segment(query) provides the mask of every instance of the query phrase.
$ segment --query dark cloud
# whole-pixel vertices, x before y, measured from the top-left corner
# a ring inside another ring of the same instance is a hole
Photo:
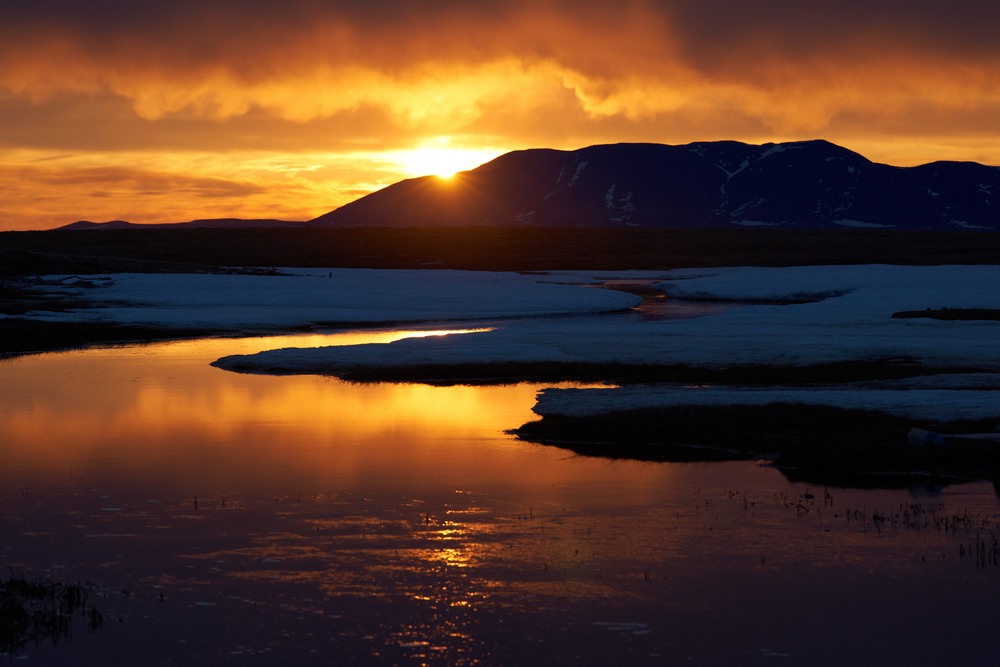
[[[880,44],[887,50],[902,48],[953,53],[957,50],[993,54],[1000,52],[995,30],[1000,20],[1000,4],[986,0],[957,3],[938,0],[853,0],[810,2],[791,0],[765,0],[761,2],[733,3],[722,0],[681,1],[657,2],[693,52],[703,50],[706,43],[713,45],[708,50],[737,53],[749,46],[770,43],[775,50],[790,56],[815,52],[829,53],[841,49],[850,49],[860,43]]]
[[[349,177],[338,172],[339,186],[330,186],[268,166],[249,179],[229,178],[222,156],[230,155],[236,172],[263,153],[329,155],[404,148],[434,137],[485,137],[483,145],[575,147],[592,143],[623,140],[677,142],[731,138],[752,141],[829,138],[881,160],[911,163],[945,157],[1000,162],[1000,38],[1000,3],[995,0],[846,0],[733,2],[729,0],[352,0],[174,0],[168,3],[127,0],[5,0],[0,6],[0,164],[31,166],[4,170],[2,187],[26,207],[60,189],[98,198],[87,174],[113,179],[104,192],[158,204],[165,220],[176,216],[169,194],[234,206],[249,200],[276,206],[293,187],[304,207],[341,203],[355,193],[384,184],[385,173]],[[72,163],[61,156],[47,172],[34,163],[49,154],[75,155]],[[147,168],[129,162],[129,151],[162,161]],[[266,190],[242,193],[240,183]],[[118,164],[117,174],[98,171]]]
[[[1000,3],[931,1],[857,0],[810,2],[786,0],[740,3],[718,0],[622,0],[587,3],[537,0],[435,1],[334,2],[318,0],[237,0],[139,3],[116,0],[10,2],[3,8],[0,26],[0,81],[13,90],[31,92],[63,87],[91,90],[108,87],[130,98],[139,86],[170,83],[194,87],[261,85],[319,73],[337,86],[345,69],[379,72],[396,81],[424,78],[428,68],[475,66],[508,58],[526,64],[549,63],[596,82],[641,76],[679,86],[684,76],[771,86],[782,77],[805,78],[811,68],[849,72],[890,66],[897,78],[903,66],[995,68],[1000,52],[995,26],[1000,25]]]
[[[77,41],[99,55],[146,46],[153,54],[171,53],[185,64],[236,58],[248,62],[263,62],[286,50],[304,46],[319,53],[405,66],[409,59],[511,52],[521,55],[552,55],[561,52],[586,52],[593,44],[566,42],[564,37],[588,35],[599,43],[615,40],[627,47],[629,34],[613,36],[619,31],[655,24],[692,54],[737,54],[764,44],[787,56],[852,48],[859,43],[879,42],[889,49],[902,48],[948,53],[996,54],[1000,48],[995,29],[1000,22],[1000,4],[991,1],[897,0],[825,0],[817,2],[787,0],[735,3],[725,0],[616,0],[612,2],[577,2],[534,0],[427,1],[399,0],[336,2],[317,0],[218,0],[212,2],[177,0],[168,3],[134,2],[123,0],[5,2],[2,29],[8,38],[54,36]]]
[[[95,167],[70,170],[49,169],[39,167],[33,170],[33,182],[47,187],[85,189],[90,196],[110,196],[122,192],[144,196],[183,194],[187,196],[213,198],[247,196],[264,193],[265,189],[255,184],[230,180],[118,167]]]

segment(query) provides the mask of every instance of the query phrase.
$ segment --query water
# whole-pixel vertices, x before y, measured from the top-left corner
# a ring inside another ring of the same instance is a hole
[[[530,420],[537,385],[433,387],[407,384],[351,384],[320,377],[238,375],[208,366],[218,356],[281,346],[387,341],[409,332],[363,332],[321,337],[205,340],[33,356],[0,362],[0,577],[83,584],[103,623],[95,625],[79,612],[70,632],[17,645],[1,661],[62,665],[139,664],[693,664],[937,664],[991,655],[1000,589],[998,503],[991,484],[964,484],[941,489],[853,490],[793,484],[762,463],[659,464],[576,457],[563,450],[516,441],[503,432]]]

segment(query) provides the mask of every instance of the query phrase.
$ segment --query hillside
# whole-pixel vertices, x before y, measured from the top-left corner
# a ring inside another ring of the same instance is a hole
[[[533,149],[509,153],[479,167],[447,179],[430,176],[401,181],[308,222],[309,226],[375,226],[398,227],[470,226],[542,226],[690,228],[760,227],[803,228],[862,228],[924,230],[1000,229],[1000,210],[992,201],[1000,195],[1000,168],[973,163],[937,162],[911,168],[875,163],[858,154],[828,142],[814,141],[753,145],[730,141],[693,143],[688,145],[630,144],[599,145],[572,151]]]

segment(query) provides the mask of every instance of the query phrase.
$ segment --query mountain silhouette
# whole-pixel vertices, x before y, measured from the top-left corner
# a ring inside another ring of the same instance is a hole
[[[58,230],[110,230],[156,228],[214,229],[234,229],[257,228],[290,227],[301,226],[302,222],[294,222],[272,219],[248,219],[222,218],[220,219],[202,219],[183,222],[163,223],[134,223],[122,220],[117,220],[105,222],[96,222],[81,220],[56,228]]]
[[[449,179],[430,176],[403,180],[307,222],[307,226],[537,226],[703,228],[774,226],[789,228],[865,227],[915,230],[1000,229],[1000,207],[1000,168],[969,162],[938,162],[912,167],[897,167],[873,162],[852,151],[823,140],[757,145],[728,141],[691,143],[687,145],[635,144],[597,145],[573,151],[534,149],[511,152]]]

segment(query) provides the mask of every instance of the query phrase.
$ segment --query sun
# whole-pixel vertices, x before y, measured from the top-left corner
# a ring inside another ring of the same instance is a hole
[[[403,159],[403,165],[411,175],[416,176],[433,175],[443,179],[451,179],[458,171],[468,168],[468,158],[464,150],[451,148],[418,148],[407,152]]]
[[[394,152],[391,159],[399,165],[400,170],[410,177],[433,176],[443,179],[450,179],[459,171],[472,169],[498,156],[504,151],[487,148],[462,148],[445,145],[435,142],[408,149]]]

